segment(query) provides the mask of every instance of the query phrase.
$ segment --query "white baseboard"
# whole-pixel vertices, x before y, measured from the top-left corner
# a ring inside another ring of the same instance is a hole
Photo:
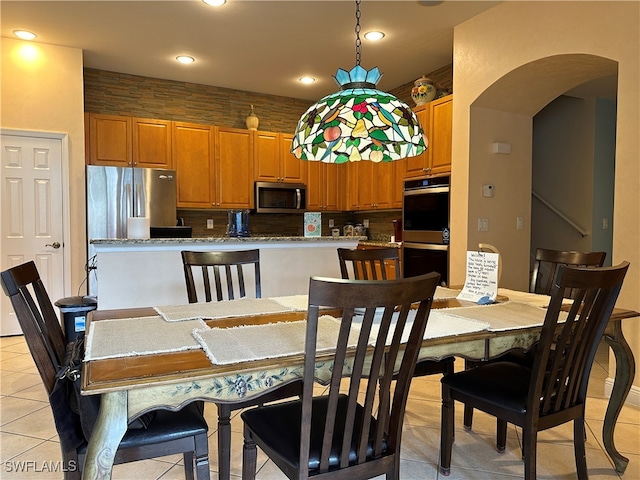
[[[632,406],[640,407],[640,387],[633,385],[632,386],[626,400],[625,404],[634,405]],[[614,379],[610,377],[605,379],[604,388],[604,392],[607,397],[610,397],[611,393],[613,387]]]

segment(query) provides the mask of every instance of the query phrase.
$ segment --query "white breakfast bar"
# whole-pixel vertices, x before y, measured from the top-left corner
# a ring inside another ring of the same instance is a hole
[[[210,238],[166,239],[91,239],[96,255],[97,292],[90,292],[98,297],[99,309],[126,308],[188,303],[181,256],[181,250],[205,251],[218,250],[241,250],[260,249],[262,296],[267,297],[307,294],[310,275],[340,277],[337,248],[355,248],[362,237],[253,237],[241,238],[214,237]],[[254,278],[247,275],[246,281],[251,285]]]

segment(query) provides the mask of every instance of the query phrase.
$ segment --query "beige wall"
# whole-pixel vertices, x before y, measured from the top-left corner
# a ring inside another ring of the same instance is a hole
[[[632,262],[617,306],[640,311],[640,191],[640,144],[637,139],[640,128],[640,2],[544,2],[544,9],[539,2],[505,2],[456,27],[454,37],[454,83],[452,195],[454,203],[468,205],[452,212],[452,283],[461,283],[464,279],[464,251],[474,243],[476,234],[470,232],[479,213],[476,205],[481,181],[477,173],[493,168],[494,159],[484,158],[478,151],[487,146],[476,144],[475,128],[479,128],[478,120],[486,119],[486,114],[478,111],[479,107],[532,116],[551,100],[570,88],[593,78],[613,74],[618,69],[618,95],[613,246],[613,265],[625,260]],[[525,205],[530,193],[530,180],[520,176],[528,173],[516,170],[512,177],[496,186],[496,193],[504,191],[503,203],[509,210],[514,205]],[[531,134],[529,125],[505,127],[503,122],[496,122],[493,132],[487,124],[482,127],[486,139],[520,142]],[[527,258],[530,242],[522,240],[513,225],[499,235],[502,242],[510,238],[513,260],[519,262]],[[636,357],[640,356],[640,323],[628,320],[623,327]],[[517,152],[517,163],[531,159],[531,152]],[[638,373],[634,385],[640,385]],[[530,225],[528,215],[524,225]]]
[[[75,294],[84,277],[85,238],[84,187],[84,131],[83,106],[82,50],[1,38],[1,65],[0,128],[62,133],[68,134],[69,162],[69,189],[70,235],[65,245],[65,253],[70,259],[71,278],[65,281],[65,285],[70,286],[71,291],[65,291],[65,295]]]

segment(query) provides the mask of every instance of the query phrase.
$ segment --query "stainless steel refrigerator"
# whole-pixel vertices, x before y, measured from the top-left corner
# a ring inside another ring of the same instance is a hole
[[[86,190],[88,258],[88,290],[90,295],[97,295],[96,276],[92,274],[94,267],[100,269],[95,263],[95,253],[90,241],[94,239],[127,239],[127,221],[129,217],[149,217],[151,227],[160,227],[175,226],[177,221],[176,202],[176,172],[171,170],[123,167],[86,166]]]

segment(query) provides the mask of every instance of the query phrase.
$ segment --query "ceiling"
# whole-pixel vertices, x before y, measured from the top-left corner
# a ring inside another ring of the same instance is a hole
[[[216,8],[206,5],[200,0],[166,1],[4,1],[0,2],[1,36],[12,37],[15,29],[25,29],[38,34],[36,42],[83,49],[84,67],[310,100],[315,100],[338,89],[332,77],[338,68],[349,70],[355,65],[355,0],[260,1],[228,0],[226,5]],[[368,69],[378,66],[383,75],[378,87],[383,90],[390,90],[453,62],[453,27],[499,3],[494,1],[467,1],[363,0],[361,6],[361,35],[370,30],[380,30],[386,33],[385,38],[375,43],[362,39],[361,65]],[[182,65],[174,60],[180,54],[196,57],[192,65]],[[317,78],[312,86],[301,85],[298,79],[305,75]]]

